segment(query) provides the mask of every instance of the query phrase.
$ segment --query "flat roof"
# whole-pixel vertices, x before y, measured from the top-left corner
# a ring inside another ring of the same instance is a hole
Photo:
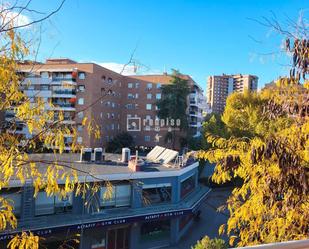
[[[80,162],[80,154],[76,153],[68,153],[58,154],[50,153],[45,154],[29,154],[29,161],[36,163],[40,172],[44,174],[48,165],[58,165],[63,167],[63,171],[58,173],[67,172],[71,170],[77,170],[77,175],[80,181],[94,182],[101,181],[124,180],[133,179],[154,178],[178,176],[183,174],[188,171],[189,171],[198,166],[198,162],[193,162],[185,166],[180,168],[172,163],[164,165],[159,163],[147,162],[143,167],[142,171],[132,171],[127,165],[127,163],[121,163],[121,154],[114,154],[104,153],[105,157],[105,161],[99,162]],[[21,182],[16,178],[10,181],[10,187],[15,187],[22,186]],[[64,183],[64,180],[58,179],[59,184]]]

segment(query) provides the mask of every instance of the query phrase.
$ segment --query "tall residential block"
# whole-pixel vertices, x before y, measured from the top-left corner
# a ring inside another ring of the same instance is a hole
[[[124,76],[93,63],[78,63],[69,59],[49,59],[44,63],[20,64],[19,72],[24,78],[22,85],[23,90],[33,101],[38,97],[43,98],[47,109],[53,109],[56,114],[61,110],[64,114],[64,122],[77,128],[78,134],[77,142],[88,147],[103,147],[120,132],[128,131],[134,137],[136,146],[152,147],[156,145],[170,146],[163,140],[168,131],[167,126],[161,127],[156,126],[157,112],[156,102],[162,97],[161,85],[170,84],[172,78],[169,74],[134,76]],[[188,106],[187,110],[190,129],[194,135],[199,136],[201,131],[203,114],[206,104],[202,88],[188,75],[178,75],[188,80],[191,92],[188,98]],[[81,125],[84,117],[92,120],[100,127],[101,139],[95,139],[93,135],[89,136],[86,128]],[[21,124],[18,132],[26,137],[30,135],[26,127]],[[72,139],[69,135],[65,141],[69,145]],[[132,123],[137,124],[135,128],[130,127]],[[54,106],[49,106],[50,101]]]
[[[232,75],[228,75],[222,74],[224,75],[217,75],[208,77],[207,84],[207,91],[206,95],[207,99],[207,103],[212,112],[217,113],[222,113],[224,110],[226,104],[226,100],[229,95],[234,92],[244,92],[246,89],[250,91],[256,91],[258,84],[258,77],[253,75],[244,75],[240,74]]]

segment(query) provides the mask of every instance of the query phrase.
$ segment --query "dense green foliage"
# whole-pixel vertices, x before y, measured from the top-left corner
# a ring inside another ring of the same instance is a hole
[[[157,102],[158,110],[158,117],[161,119],[169,119],[180,120],[180,126],[176,127],[185,132],[188,130],[188,123],[186,109],[187,111],[187,97],[190,92],[189,86],[188,84],[188,80],[184,79],[178,71],[174,71],[172,75],[171,84],[163,85],[162,88],[162,98]],[[174,148],[175,148],[176,138],[176,132],[174,128],[172,131],[168,132],[164,141],[171,140]],[[178,141],[183,144],[183,139],[184,138],[180,137],[181,141]]]
[[[127,132],[123,132],[118,134],[112,139],[112,140],[108,142],[106,150],[108,152],[116,153],[120,153],[122,149],[122,148],[126,147],[131,148],[134,146],[134,140],[132,136],[128,133]]]

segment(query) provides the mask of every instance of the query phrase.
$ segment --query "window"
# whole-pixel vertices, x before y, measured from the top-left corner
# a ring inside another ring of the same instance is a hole
[[[119,207],[130,206],[131,198],[131,186],[128,184],[124,184],[122,185],[113,185],[111,188],[101,187],[100,192],[100,204],[101,208],[108,208]],[[110,193],[106,192],[110,190]]]
[[[77,137],[77,143],[80,144],[82,143],[82,137]]]
[[[145,205],[150,205],[155,204],[166,203],[171,202],[172,188],[170,183],[162,183],[158,184],[146,184],[142,186],[143,190],[142,191],[143,199],[145,199]]]
[[[161,88],[161,84],[159,82],[156,86],[157,89],[160,89]]]
[[[110,117],[110,113],[107,113],[107,117],[109,120]]]
[[[150,93],[147,94],[147,99],[151,99],[152,98],[152,94]]]
[[[150,142],[150,136],[145,136],[144,138],[145,142]]]
[[[157,93],[156,95],[156,99],[159,100],[161,99],[161,93]]]
[[[105,81],[106,80],[106,76],[104,75],[101,76],[102,81]]]
[[[152,108],[152,104],[146,104],[146,110],[151,110]]]
[[[137,99],[139,95],[137,94],[139,93],[134,94],[130,93],[128,95],[128,99]]]
[[[77,128],[78,131],[81,132],[83,131],[83,126],[82,125],[78,125]]]
[[[42,89],[44,91],[49,90],[49,85],[41,85],[40,89],[41,87],[41,91]]]
[[[113,124],[111,124],[111,130],[114,130],[115,129],[115,125]]]
[[[181,231],[185,226],[186,228],[186,226],[194,217],[194,215],[193,214],[189,214],[185,216],[180,218],[179,225],[179,231]]]
[[[152,89],[152,83],[147,83],[147,88],[148,90]]]
[[[113,83],[113,79],[109,77],[107,81],[109,84]]]
[[[79,85],[78,88],[79,92],[84,92],[85,90],[85,85]]]
[[[79,98],[78,101],[78,105],[83,105],[84,103],[84,98]]]
[[[133,84],[132,83],[128,83],[128,88],[133,88]]]
[[[78,118],[82,119],[84,117],[84,113],[81,111],[82,112],[78,112],[77,117],[78,115]]]
[[[19,217],[21,213],[21,192],[15,192],[7,191],[9,192],[4,192],[0,194],[0,196],[7,200],[10,204],[12,204],[14,208],[13,213],[17,216]]]
[[[139,85],[139,83],[135,83],[135,88],[139,88],[140,83]]]
[[[181,182],[181,196],[182,198],[186,196],[194,190],[195,186],[195,175],[193,175],[191,176],[186,179],[182,181]]]
[[[41,72],[41,78],[49,78],[49,73],[47,72]]]
[[[136,106],[132,104],[128,104],[126,105],[127,109],[134,109],[135,107]]]
[[[78,78],[82,80],[84,80],[86,76],[84,72],[79,72],[78,74]]]
[[[147,241],[153,241],[165,239],[169,238],[170,234],[170,220],[168,219],[165,220],[153,221],[148,222],[144,222],[141,226],[141,240],[146,242]]]
[[[155,109],[157,112],[159,109],[159,108],[156,104]]]
[[[70,212],[72,209],[72,201],[73,193],[69,194],[64,198],[63,198],[56,196],[47,196],[46,192],[45,191],[40,191],[35,199],[35,215],[43,215],[59,213],[63,213]]]

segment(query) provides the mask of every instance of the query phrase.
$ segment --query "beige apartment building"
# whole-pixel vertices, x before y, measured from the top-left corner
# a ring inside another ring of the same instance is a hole
[[[127,131],[132,135],[137,146],[152,147],[156,145],[172,146],[165,143],[164,138],[168,130],[169,125],[156,122],[157,116],[156,102],[161,98],[161,86],[170,83],[171,76],[167,74],[158,75],[124,76],[93,63],[78,63],[69,59],[48,59],[45,63],[21,64],[19,72],[25,77],[22,86],[26,95],[32,98],[38,97],[43,98],[47,109],[52,109],[56,113],[60,111],[64,113],[65,123],[77,127],[78,133],[78,142],[84,146],[93,148],[104,146],[120,132]],[[188,100],[188,118],[191,131],[198,136],[202,127],[203,112],[206,102],[203,96],[201,87],[190,77],[186,75],[180,75],[188,80],[191,90]],[[86,128],[81,125],[84,117],[93,120],[100,128],[100,139],[95,139],[93,135],[89,136]],[[26,136],[30,136],[26,126],[21,126],[18,132]],[[69,135],[65,142],[69,144],[72,139]],[[48,105],[49,101],[53,102],[53,107]]]
[[[258,84],[258,77],[253,75],[241,75],[243,74],[229,75],[224,74],[222,75],[217,75],[208,77],[207,84],[207,91],[206,95],[207,99],[207,103],[212,112],[217,113],[222,113],[224,110],[226,104],[226,100],[229,95],[234,92],[244,92],[246,88],[251,91],[256,91]]]

